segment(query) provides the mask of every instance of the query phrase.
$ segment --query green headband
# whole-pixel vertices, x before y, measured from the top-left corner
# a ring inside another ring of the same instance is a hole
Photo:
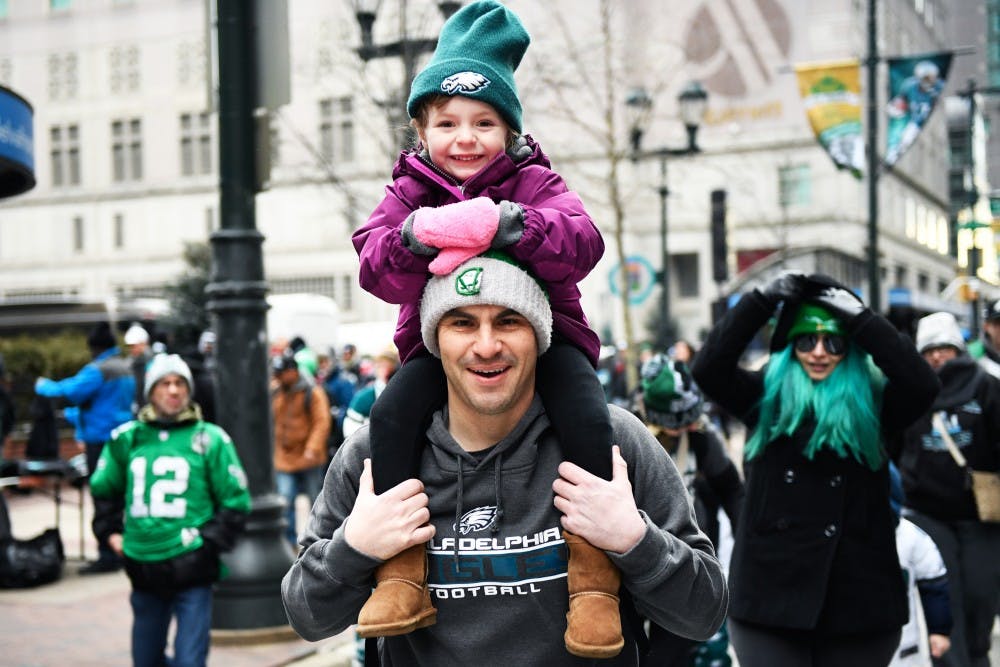
[[[846,333],[840,321],[828,311],[820,306],[806,302],[800,308],[788,333],[787,340],[790,341],[801,334],[822,333],[837,335],[845,335]]]

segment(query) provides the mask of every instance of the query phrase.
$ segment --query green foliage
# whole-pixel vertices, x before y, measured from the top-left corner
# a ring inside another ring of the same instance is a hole
[[[49,335],[22,335],[0,338],[0,352],[3,356],[6,369],[6,377],[15,405],[17,419],[22,422],[28,418],[28,407],[34,395],[34,382],[39,377],[47,377],[58,380],[75,375],[91,358],[86,342],[86,335],[78,331],[66,331]]]
[[[167,285],[166,290],[171,312],[164,323],[168,329],[172,331],[172,341],[174,349],[179,350],[194,348],[201,333],[210,327],[210,317],[206,307],[208,301],[205,289],[211,278],[211,250],[208,243],[186,243],[183,255],[187,268],[175,282]]]

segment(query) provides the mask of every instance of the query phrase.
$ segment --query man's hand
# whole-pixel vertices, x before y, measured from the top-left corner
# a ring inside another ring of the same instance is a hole
[[[604,480],[569,462],[562,462],[558,469],[560,477],[553,482],[554,506],[563,513],[562,524],[565,529],[582,537],[595,547],[616,553],[625,553],[639,543],[646,531],[646,526],[637,509],[628,477],[626,461],[621,457],[619,446],[612,446],[613,476],[611,481]]]
[[[418,479],[408,479],[380,495],[375,495],[370,459],[365,459],[357,498],[345,526],[345,539],[350,546],[365,554],[385,561],[411,546],[427,542],[434,536],[435,528],[429,522],[428,496],[423,492],[423,485]]]
[[[120,533],[114,533],[108,536],[108,545],[110,549],[120,556],[123,556],[123,535]]]

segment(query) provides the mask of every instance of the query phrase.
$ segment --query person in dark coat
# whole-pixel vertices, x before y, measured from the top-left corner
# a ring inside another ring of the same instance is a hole
[[[906,498],[907,518],[928,533],[937,545],[948,570],[951,587],[951,608],[954,624],[951,635],[951,649],[943,656],[934,660],[935,666],[966,667],[988,667],[994,621],[1000,594],[1000,524],[980,521],[966,469],[956,463],[933,421],[935,414],[973,470],[1000,472],[1000,383],[967,353],[966,345],[954,316],[944,311],[923,317],[918,323],[916,347],[935,371],[943,388],[931,407],[904,432],[898,461]]]
[[[703,392],[747,425],[748,437],[744,452],[747,493],[737,527],[730,569],[729,630],[741,667],[830,666],[883,667],[891,660],[908,614],[907,596],[895,544],[894,521],[889,503],[888,446],[897,434],[927,410],[939,390],[939,380],[906,338],[834,279],[819,275],[784,274],[763,289],[750,292],[714,327],[691,369]],[[781,309],[771,341],[772,354],[764,370],[748,371],[738,364],[744,350],[781,304]]]
[[[693,500],[697,522],[719,552],[720,522],[717,514],[723,508],[731,525],[736,526],[745,494],[743,482],[735,465],[727,453],[724,440],[705,412],[706,405],[699,387],[695,383],[686,364],[657,353],[644,363],[641,370],[641,391],[636,409],[647,428],[668,453],[678,469]],[[714,667],[727,667],[731,664],[728,654],[728,636],[724,626],[706,642],[700,643],[668,631],[654,623],[649,623],[649,646],[642,663],[651,667],[685,667],[692,664],[710,664]]]

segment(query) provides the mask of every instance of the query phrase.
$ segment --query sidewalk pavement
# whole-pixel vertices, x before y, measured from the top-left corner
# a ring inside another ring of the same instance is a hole
[[[83,493],[81,522],[81,498],[76,489],[64,487],[59,508],[59,525],[67,558],[61,580],[32,589],[0,590],[0,664],[18,667],[52,667],[70,664],[80,667],[110,667],[130,665],[130,636],[132,616],[129,601],[130,585],[124,572],[85,576],[76,573],[83,563],[96,557],[96,542],[90,530],[92,511],[89,494]],[[223,667],[350,667],[354,652],[354,635],[352,630],[321,642],[311,643],[299,638],[289,629],[278,638],[273,635],[260,642],[241,637],[239,644],[213,637],[208,664]],[[27,496],[14,491],[5,493],[14,537],[22,539],[33,537],[56,524],[56,505],[49,489],[43,487],[32,490]]]

